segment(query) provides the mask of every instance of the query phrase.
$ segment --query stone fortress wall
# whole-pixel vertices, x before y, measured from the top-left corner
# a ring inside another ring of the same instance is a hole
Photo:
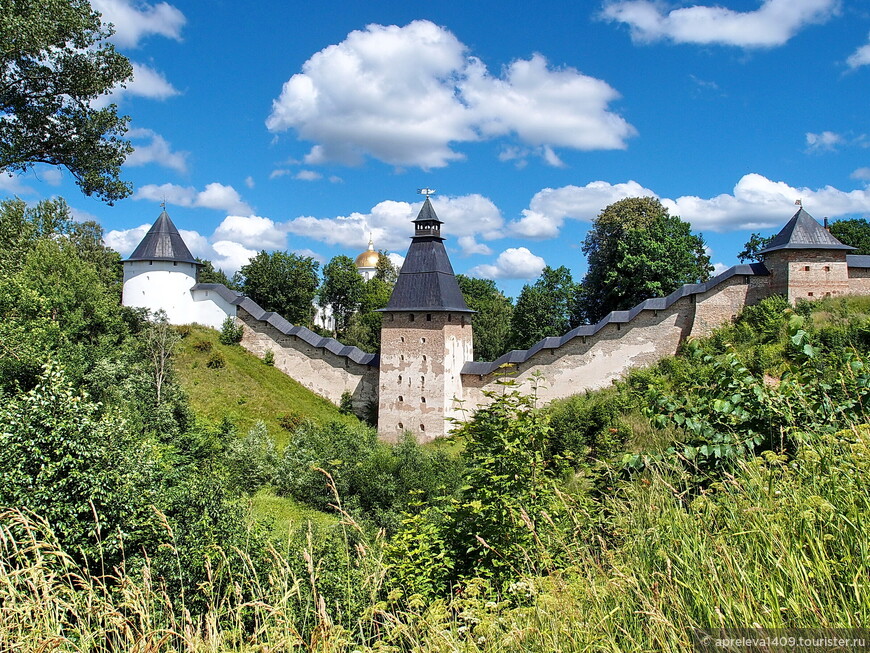
[[[227,315],[235,318],[245,327],[241,345],[261,358],[271,349],[277,368],[310,390],[337,404],[348,392],[359,415],[378,405],[379,436],[395,442],[406,430],[425,442],[450,431],[449,419],[469,418],[475,408],[489,402],[486,392],[495,389],[507,365],[515,378],[529,389],[537,375],[538,397],[544,402],[608,386],[635,368],[649,365],[674,354],[687,338],[708,336],[714,328],[732,321],[744,307],[773,294],[785,294],[790,302],[848,294],[870,295],[870,256],[853,255],[801,210],[780,233],[761,263],[734,266],[705,283],[685,285],[666,297],[649,299],[627,311],[614,311],[594,325],[583,325],[562,336],[545,338],[529,349],[512,351],[493,362],[473,362],[470,312],[455,303],[431,310],[414,303],[385,309],[381,357],[316,334],[258,306],[254,301],[219,284],[199,284],[187,274],[189,293],[173,293],[189,297],[197,309],[175,310],[180,316],[207,315],[209,326],[217,326]],[[137,275],[128,296],[149,295]],[[445,255],[439,266],[450,266]],[[420,236],[421,242],[432,241],[428,236]]]

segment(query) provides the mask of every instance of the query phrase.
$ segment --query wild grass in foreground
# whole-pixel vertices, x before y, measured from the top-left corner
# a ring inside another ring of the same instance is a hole
[[[77,567],[54,543],[48,526],[34,517],[10,511],[0,516],[0,649],[12,651],[400,651],[634,651],[687,650],[691,627],[862,627],[870,621],[870,542],[864,520],[870,509],[870,428],[864,426],[820,437],[804,433],[798,454],[790,460],[773,453],[739,463],[722,481],[695,492],[679,467],[660,465],[619,486],[618,492],[603,504],[606,521],[599,537],[564,540],[560,554],[568,563],[534,576],[521,575],[498,597],[482,578],[457,585],[449,598],[425,601],[384,583],[390,572],[379,539],[367,537],[347,518],[336,526],[340,551],[327,554],[304,529],[300,551],[270,549],[265,575],[254,570],[223,577],[221,550],[214,549],[208,583],[186,590],[206,596],[206,610],[193,615],[151,579],[147,564],[143,569],[101,577],[98,573]],[[338,577],[326,564],[344,567]]]

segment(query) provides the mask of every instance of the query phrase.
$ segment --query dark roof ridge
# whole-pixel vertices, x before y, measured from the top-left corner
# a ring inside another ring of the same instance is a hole
[[[844,244],[835,237],[807,212],[801,207],[779,232],[775,235],[768,246],[760,250],[759,254],[765,254],[775,251],[790,249],[853,250],[857,249]]]
[[[296,336],[311,346],[325,349],[340,357],[347,358],[356,363],[375,368],[379,367],[379,355],[365,352],[354,346],[346,345],[333,338],[321,336],[303,326],[294,325],[278,314],[274,312],[264,310],[255,302],[241,293],[227,288],[224,284],[212,283],[198,283],[191,287],[191,291],[202,290],[215,291],[223,299],[232,305],[238,306],[242,308],[256,319],[267,323],[285,335]]]
[[[485,376],[495,371],[504,364],[517,364],[526,362],[535,354],[544,349],[558,349],[576,337],[593,336],[610,323],[624,324],[629,323],[644,310],[665,310],[682,298],[704,293],[736,275],[759,276],[767,276],[769,272],[763,263],[752,263],[733,266],[706,282],[694,284],[685,284],[667,296],[647,299],[629,310],[613,311],[596,323],[578,326],[561,336],[553,336],[545,338],[525,350],[514,350],[505,354],[491,362],[465,362],[460,374]]]
[[[165,209],[164,209],[130,256],[125,261],[169,261],[191,263],[197,265],[201,265],[193,256],[184,241]]]

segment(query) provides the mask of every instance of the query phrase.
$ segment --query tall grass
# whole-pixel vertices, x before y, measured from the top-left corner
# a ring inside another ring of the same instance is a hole
[[[695,491],[677,466],[650,467],[642,476],[622,482],[601,507],[604,517],[600,532],[591,538],[562,541],[564,566],[543,576],[519,578],[497,599],[483,580],[467,582],[449,597],[429,603],[384,592],[385,569],[378,541],[368,538],[346,514],[336,526],[338,553],[318,546],[312,527],[303,528],[302,547],[276,546],[269,550],[265,575],[251,562],[243,573],[223,574],[221,550],[215,549],[206,584],[186,590],[204,595],[206,608],[193,615],[151,577],[149,567],[104,576],[76,566],[54,542],[48,525],[31,515],[9,510],[0,515],[0,650],[9,651],[357,651],[677,651],[689,648],[691,627],[862,627],[870,621],[870,537],[864,521],[870,510],[870,429],[866,426],[821,437],[806,434],[793,461],[772,453],[740,463],[722,482]]]

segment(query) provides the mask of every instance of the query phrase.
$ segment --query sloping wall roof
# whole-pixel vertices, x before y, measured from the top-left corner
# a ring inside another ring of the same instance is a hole
[[[736,275],[757,276],[768,276],[769,272],[763,263],[735,265],[714,278],[699,284],[687,284],[676,290],[666,297],[647,299],[629,310],[611,312],[594,325],[581,325],[563,335],[545,338],[526,350],[513,350],[491,362],[466,362],[461,370],[461,374],[486,375],[496,371],[502,364],[517,364],[524,363],[541,350],[560,348],[574,338],[594,335],[609,324],[624,324],[629,322],[644,310],[665,310],[682,298],[705,293]]]
[[[187,247],[177,229],[164,209],[148,232],[130,256],[126,261],[155,261],[160,260],[198,264]]]
[[[367,353],[354,346],[345,345],[333,338],[320,336],[303,326],[295,326],[275,312],[265,311],[251,299],[236,291],[231,290],[222,284],[210,283],[203,283],[192,286],[191,291],[207,291],[216,292],[219,296],[230,304],[237,306],[243,309],[256,319],[267,323],[283,334],[297,337],[312,347],[322,348],[338,356],[347,358],[356,363],[376,368],[379,366],[379,356],[372,353]]]

